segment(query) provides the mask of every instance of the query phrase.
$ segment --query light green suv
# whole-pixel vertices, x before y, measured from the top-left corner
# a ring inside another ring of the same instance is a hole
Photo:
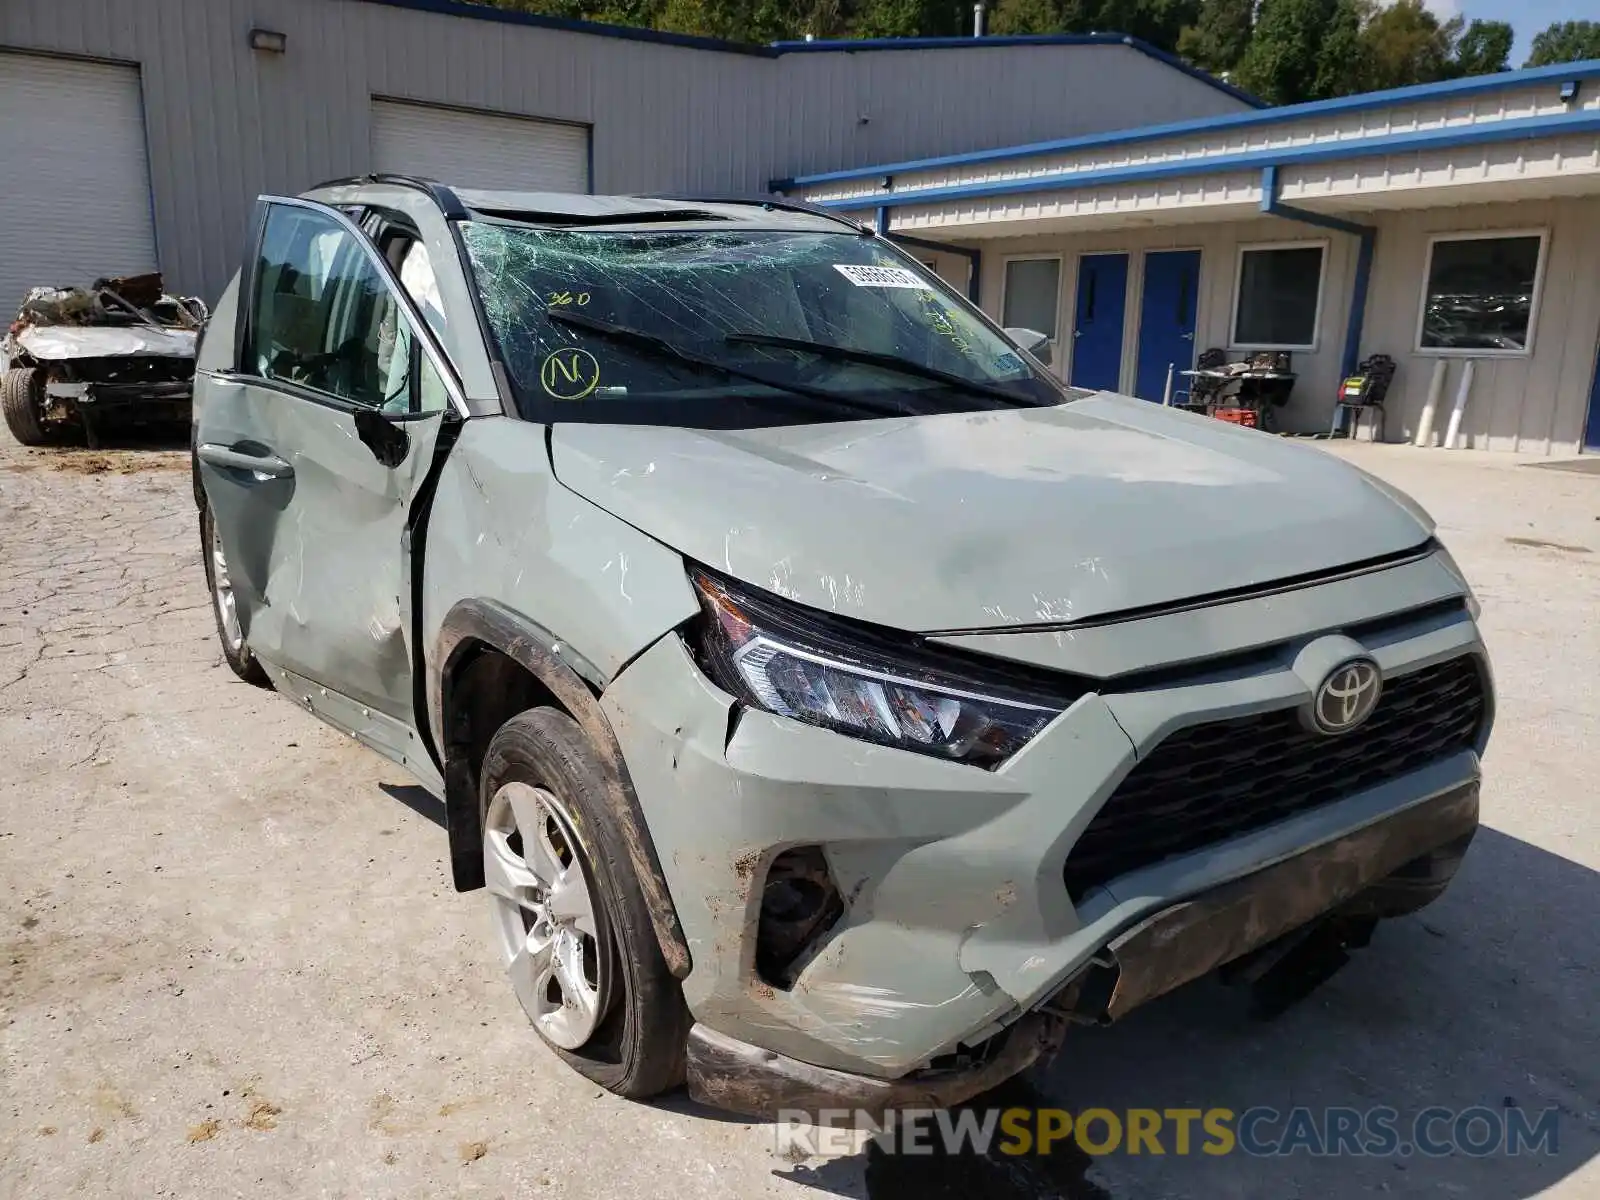
[[[695,1097],[742,1111],[953,1103],[995,1084],[1053,1048],[1071,1022],[1103,1022],[1214,968],[1248,981],[1307,977],[1444,889],[1476,828],[1479,761],[1493,715],[1490,677],[1469,588],[1414,503],[1319,451],[1134,399],[1067,390],[1028,349],[1040,335],[1007,334],[882,236],[835,217],[781,204],[458,192],[428,181],[375,176],[260,202],[243,269],[214,312],[199,353],[193,452],[205,561],[227,662],[410,770],[443,801],[456,887],[485,889],[511,985],[539,1035],[568,1063],[608,1089],[641,1098],[686,1081]]]

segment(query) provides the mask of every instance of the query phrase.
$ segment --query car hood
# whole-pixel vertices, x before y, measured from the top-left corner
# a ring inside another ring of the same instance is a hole
[[[1060,624],[1319,572],[1416,547],[1432,532],[1424,514],[1384,493],[1370,477],[1313,448],[1136,400],[1102,395],[1055,407],[728,431],[591,424],[557,424],[552,433],[553,470],[565,486],[691,559],[801,603],[903,630],[925,632]]]

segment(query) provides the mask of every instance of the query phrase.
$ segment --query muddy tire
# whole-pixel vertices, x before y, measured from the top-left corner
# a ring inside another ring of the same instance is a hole
[[[487,885],[497,941],[518,998],[543,1041],[571,1067],[600,1086],[627,1098],[644,1099],[682,1084],[690,1019],[680,988],[665,964],[615,813],[607,801],[604,770],[579,725],[559,709],[539,708],[520,713],[499,729],[487,749],[480,776],[480,813]]]
[[[13,368],[5,371],[0,381],[0,406],[7,426],[17,441],[24,446],[39,446],[47,444],[50,440],[43,421],[44,387],[42,371],[32,368]]]
[[[226,562],[210,511],[207,505],[200,510],[200,527],[203,561],[208,591],[221,649],[228,666],[241,679],[255,686],[270,688],[271,682],[263,667],[250,650],[232,608],[232,587],[227,575]]]

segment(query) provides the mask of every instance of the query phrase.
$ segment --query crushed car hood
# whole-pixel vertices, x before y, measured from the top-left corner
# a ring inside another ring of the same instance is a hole
[[[17,343],[35,358],[49,361],[86,358],[149,356],[191,358],[195,356],[197,334],[194,330],[121,327],[27,326],[15,335]]]
[[[1431,527],[1356,470],[1321,452],[1246,429],[1125,398],[1102,395],[1057,407],[730,431],[590,424],[557,424],[551,446],[555,474],[566,486],[689,558],[805,604],[904,630],[924,632],[1060,624],[1294,577],[1403,551],[1426,541]]]

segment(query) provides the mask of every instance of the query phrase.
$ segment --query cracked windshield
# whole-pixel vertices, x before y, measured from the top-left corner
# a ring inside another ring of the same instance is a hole
[[[574,231],[477,221],[462,227],[489,319],[524,415],[541,420],[727,427],[913,415],[1057,404],[1067,397],[1057,380],[1018,353],[943,287],[874,238],[846,232]]]

